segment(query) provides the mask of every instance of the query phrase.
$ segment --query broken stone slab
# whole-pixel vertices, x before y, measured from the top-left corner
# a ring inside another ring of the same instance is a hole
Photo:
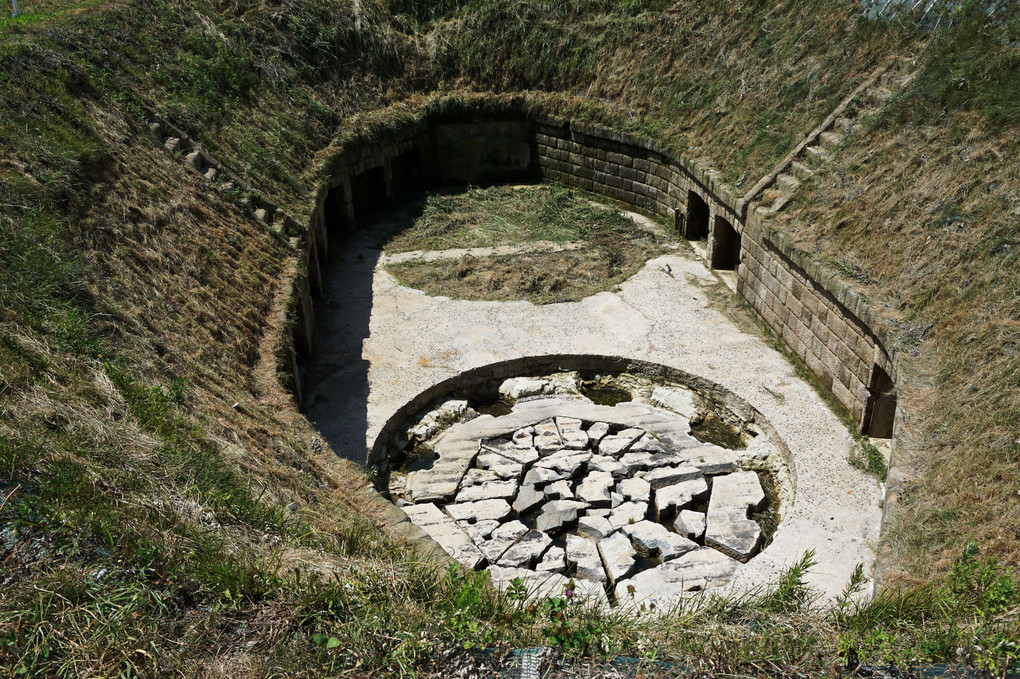
[[[471,539],[469,535],[432,503],[405,506],[403,510],[414,524],[420,528],[439,545],[455,560],[467,567],[473,569],[478,567],[484,559],[484,555]]]
[[[650,500],[651,490],[651,486],[647,480],[636,477],[623,479],[616,486],[618,492],[622,494],[626,499],[646,503]]]
[[[533,485],[522,485],[519,490],[513,504],[513,509],[520,515],[527,513],[540,504],[545,501],[545,494]]]
[[[577,535],[571,534],[566,537],[566,557],[568,568],[575,566],[577,576],[593,582],[606,582],[607,576],[602,561],[597,543],[590,539]]]
[[[761,536],[760,526],[754,521],[748,518],[743,510],[736,509],[712,512],[711,505],[706,521],[705,536],[705,544],[718,550],[723,553],[740,561],[745,562],[757,552]]]
[[[530,568],[552,543],[552,539],[541,530],[531,530],[518,538],[516,542],[507,549],[497,561],[497,565],[508,567]]]
[[[628,474],[633,474],[639,471],[648,469],[651,465],[652,453],[644,450],[639,452],[628,452],[622,455],[619,459],[620,463],[626,468]]]
[[[618,456],[629,450],[631,446],[645,434],[643,429],[629,428],[615,434],[607,436],[600,441],[598,445],[598,452],[603,455]]]
[[[630,578],[617,582],[614,591],[617,602],[626,607],[654,606],[657,613],[665,614],[675,607],[685,592],[692,592],[727,584],[740,563],[733,559],[709,547],[701,547],[653,568],[643,571]]]
[[[610,508],[614,510],[626,501],[623,495],[617,492],[612,492],[610,496],[611,498]]]
[[[514,441],[508,440],[491,439],[482,442],[480,446],[481,452],[493,452],[515,463],[525,465],[531,463],[540,458],[538,452],[530,445],[526,447],[517,445]]]
[[[540,454],[544,455],[564,448],[554,421],[550,419],[534,425],[534,446]]]
[[[636,559],[636,552],[629,538],[622,533],[618,532],[596,543],[607,575],[612,584],[626,577],[634,567]]]
[[[588,451],[563,450],[543,458],[535,463],[535,468],[540,468],[553,469],[567,474],[571,476],[577,473],[580,469],[593,455]]]
[[[616,529],[610,523],[606,517],[587,515],[579,518],[576,533],[581,536],[597,540],[603,539],[609,537]]]
[[[697,467],[705,474],[711,475],[726,474],[738,471],[739,469],[737,452],[709,444],[687,449],[683,452],[688,456],[689,464]]]
[[[651,394],[651,401],[654,405],[668,409],[689,421],[699,415],[693,392],[687,389],[678,387],[656,387]]]
[[[512,439],[513,443],[516,447],[526,449],[533,448],[534,442],[534,428],[530,426],[516,430],[513,434]]]
[[[661,452],[652,453],[648,461],[647,466],[649,469],[667,466],[689,465],[689,455],[673,450],[665,450]]]
[[[566,568],[565,549],[555,545],[551,545],[542,557],[540,561],[535,565],[535,570],[539,572],[545,571],[562,573]]]
[[[687,510],[681,510],[674,522],[674,529],[680,534],[692,540],[699,540],[704,534],[706,526],[706,516],[704,513]]]
[[[741,561],[745,561],[757,552],[761,536],[761,530],[757,523],[747,517],[749,512],[762,504],[765,496],[756,472],[747,471],[733,473],[718,477],[714,481],[706,519],[705,544]]]
[[[408,473],[406,480],[406,486],[409,497],[416,503],[438,501],[447,501],[455,495],[466,471],[465,465],[456,464],[443,464],[439,460],[431,469],[421,470]]]
[[[609,523],[615,528],[619,528],[625,525],[635,523],[645,519],[648,511],[648,502],[639,502],[632,501],[625,502],[614,509],[608,518]]]
[[[490,581],[496,589],[513,594],[520,594],[525,601],[539,601],[546,598],[562,596],[569,581],[567,577],[562,574],[548,571],[538,572],[527,569],[491,565],[486,569],[490,576]],[[516,588],[520,584],[520,591]]]
[[[457,522],[459,527],[467,533],[474,543],[479,544],[490,538],[492,532],[501,525],[499,521],[493,520],[485,520],[473,524],[468,522],[461,521]]]
[[[631,538],[632,542],[639,552],[650,557],[657,557],[663,561],[672,560],[699,547],[696,543],[669,530],[660,524],[645,520],[624,526],[620,529]]]
[[[597,455],[593,455],[588,462],[588,469],[592,471],[606,472],[610,474],[615,478],[620,478],[626,476],[629,472],[628,468],[620,462],[613,458],[607,456]]]
[[[540,515],[536,518],[535,526],[538,530],[548,532],[557,531],[566,525],[576,522],[578,518],[578,512],[588,506],[583,502],[568,500],[555,500],[544,503]]]
[[[611,503],[610,490],[614,483],[614,477],[608,472],[591,471],[577,487],[575,494],[577,499],[585,502],[592,507],[609,507]]]
[[[650,434],[646,433],[631,446],[628,451],[635,452],[664,453],[667,449],[655,437]]]
[[[501,520],[510,514],[511,508],[508,502],[504,498],[471,502],[448,504],[444,509],[454,519],[460,521],[476,522],[486,520]]]
[[[607,518],[610,514],[612,510],[611,508],[590,508],[586,510],[586,516],[592,516],[596,517]],[[621,497],[621,504],[622,502],[622,495]]]
[[[609,433],[609,427],[608,423],[602,422],[595,422],[588,428],[587,433],[591,447],[595,448],[600,441]]]
[[[542,485],[569,478],[570,473],[549,468],[533,467],[526,474],[523,481],[524,485]]]
[[[570,483],[566,480],[560,480],[547,485],[543,492],[546,498],[552,500],[571,500],[575,499]]]
[[[745,514],[752,509],[757,509],[765,499],[765,494],[756,471],[741,471],[714,478],[711,499],[709,507],[709,515],[711,515],[713,508],[720,509],[738,508],[743,509]]]
[[[505,380],[499,387],[499,395],[516,401],[521,398],[554,392],[554,387],[549,381],[540,379],[535,379],[523,377],[516,377]]]
[[[682,482],[696,479],[703,478],[703,473],[699,468],[688,465],[682,465],[674,467],[660,467],[647,471],[643,476],[644,480],[648,482],[653,490],[657,490],[661,488]]]
[[[589,444],[589,438],[587,433],[582,430],[582,420],[576,418],[564,417],[557,417],[554,419],[564,448],[570,449],[581,450],[588,448]]]
[[[478,485],[463,487],[457,495],[455,501],[457,503],[465,503],[496,499],[502,499],[509,500],[513,498],[518,488],[518,484],[513,481],[507,480],[505,481],[493,481]]]
[[[519,521],[511,521],[496,528],[492,533],[490,539],[477,545],[490,563],[496,563],[511,546],[520,538],[528,532],[528,528]]]
[[[655,493],[655,504],[657,515],[661,516],[669,510],[674,509],[684,509],[696,499],[709,492],[709,487],[704,477],[699,475],[698,477],[660,488]]]
[[[497,481],[501,478],[491,470],[474,468],[467,471],[460,485],[462,489],[466,487]]]

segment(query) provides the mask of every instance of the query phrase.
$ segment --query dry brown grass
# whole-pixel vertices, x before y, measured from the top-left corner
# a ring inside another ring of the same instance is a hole
[[[906,465],[918,471],[891,536],[908,577],[923,580],[944,572],[963,544],[973,539],[1009,564],[1020,564],[1020,392],[1016,387],[1020,370],[1020,280],[1016,224],[1020,211],[1020,166],[1013,162],[1020,150],[1015,130],[992,127],[977,114],[951,113],[937,125],[910,127],[879,126],[853,140],[839,158],[815,176],[781,223],[799,238],[802,246],[861,271],[853,283],[876,302],[892,334],[904,378],[900,387],[907,426],[917,445]]]

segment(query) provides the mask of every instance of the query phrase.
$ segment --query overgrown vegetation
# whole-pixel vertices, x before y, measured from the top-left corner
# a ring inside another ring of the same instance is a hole
[[[0,20],[0,584],[0,668],[10,675],[295,676],[439,673],[469,646],[555,645],[573,652],[624,653],[646,660],[685,657],[714,672],[824,671],[837,662],[969,662],[1000,673],[1017,660],[1017,548],[1019,472],[1017,273],[1017,18],[1009,11],[986,23],[978,6],[931,42],[918,80],[806,187],[787,227],[813,249],[860,264],[871,299],[887,300],[914,388],[903,395],[923,449],[923,477],[907,491],[895,545],[911,582],[869,601],[857,600],[858,577],[833,611],[816,609],[805,583],[811,568],[803,560],[779,584],[739,600],[706,599],[668,616],[625,617],[581,609],[562,596],[534,605],[493,593],[481,576],[424,564],[381,531],[360,494],[364,472],[336,460],[278,385],[274,345],[289,251],[244,214],[242,191],[224,192],[199,179],[153,142],[146,125],[156,113],[204,145],[257,192],[301,214],[308,211],[306,167],[352,115],[438,89],[563,89],[578,115],[600,116],[604,97],[622,124],[718,164],[735,186],[748,187],[882,58],[921,44],[911,29],[860,20],[853,0],[758,2],[412,3],[380,3],[318,0],[272,4],[158,0],[106,3],[22,0],[23,17]]]
[[[500,301],[522,299],[539,304],[580,300],[586,296],[611,289],[637,272],[648,259],[662,252],[667,238],[656,226],[640,225],[614,209],[595,203],[594,196],[560,186],[545,185],[532,187],[497,187],[469,189],[466,193],[450,195],[434,194],[426,197],[421,213],[410,227],[391,237],[384,247],[389,252],[517,245],[543,241],[572,247],[569,251],[478,256],[392,263],[386,267],[402,283],[432,294],[464,299]]]

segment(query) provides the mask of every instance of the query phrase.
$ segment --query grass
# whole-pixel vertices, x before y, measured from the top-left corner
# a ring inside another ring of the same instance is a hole
[[[410,226],[388,239],[384,246],[386,253],[511,245],[541,241],[560,243],[572,241],[625,240],[654,241],[649,234],[637,232],[631,219],[617,211],[596,203],[597,197],[580,190],[553,184],[535,186],[471,188],[459,194],[430,194],[424,201],[421,212]]]
[[[520,254],[404,262],[387,265],[387,270],[403,284],[432,294],[470,300],[506,301],[523,299],[538,304],[573,301],[613,288],[635,274],[647,260],[663,251],[663,237],[639,227],[622,213],[595,203],[593,195],[556,185],[537,186],[473,188],[462,194],[427,196],[420,214],[409,228],[391,237],[384,246],[387,252],[397,252],[523,244],[538,241],[582,243],[581,249],[558,253]]]

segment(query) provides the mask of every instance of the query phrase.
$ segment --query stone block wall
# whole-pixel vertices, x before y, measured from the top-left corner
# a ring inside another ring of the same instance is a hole
[[[738,292],[789,349],[807,365],[864,432],[880,437],[891,436],[895,402],[895,371],[891,359],[867,320],[870,316],[866,300],[844,285],[837,277],[774,232],[718,179],[718,172],[691,160],[671,154],[655,141],[584,122],[560,119],[554,116],[507,112],[503,118],[459,121],[431,120],[408,125],[375,148],[349,150],[332,166],[338,169],[319,189],[311,222],[322,231],[321,244],[337,223],[351,229],[367,200],[357,192],[371,192],[371,201],[393,201],[394,163],[415,162],[424,187],[447,183],[488,183],[541,177],[600,194],[639,211],[668,219],[683,236],[706,236],[709,265],[736,270]],[[407,168],[398,168],[395,174],[408,175]]]

